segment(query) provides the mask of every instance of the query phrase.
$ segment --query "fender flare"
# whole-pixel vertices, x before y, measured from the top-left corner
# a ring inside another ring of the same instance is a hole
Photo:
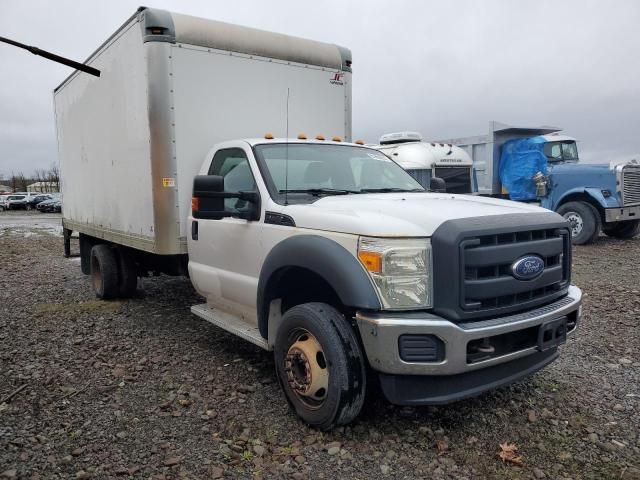
[[[271,293],[274,289],[273,281],[278,279],[273,276],[278,274],[288,267],[297,267],[306,269],[316,274],[332,286],[342,303],[347,306],[356,308],[376,310],[381,310],[380,301],[369,276],[357,259],[347,250],[336,242],[327,238],[315,235],[296,235],[280,242],[270,251],[263,264],[258,283],[257,303],[258,325],[261,334],[264,338],[268,338],[268,326],[269,308],[272,298]]]
[[[589,197],[603,209],[610,208],[616,208],[620,207],[619,203],[615,194],[607,198],[603,196],[601,189],[590,187],[579,187],[566,191],[554,204],[552,210],[556,211],[566,200],[568,196],[576,194],[586,195]],[[550,208],[545,206],[543,201],[542,205],[546,208]]]

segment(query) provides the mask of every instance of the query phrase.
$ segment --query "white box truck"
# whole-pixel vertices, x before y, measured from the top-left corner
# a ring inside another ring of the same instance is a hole
[[[98,298],[128,297],[135,291],[138,277],[155,272],[187,276],[207,302],[190,308],[194,314],[275,354],[276,374],[289,404],[306,423],[325,430],[354,420],[363,405],[368,381],[379,381],[386,398],[402,405],[442,404],[469,397],[527,376],[558,358],[559,347],[578,326],[582,292],[571,284],[571,243],[567,224],[557,214],[532,206],[495,199],[428,192],[391,159],[375,149],[347,142],[351,135],[351,62],[349,50],[332,45],[157,10],[142,8],[87,60],[102,72],[99,79],[75,72],[54,91],[63,196],[63,222],[67,254],[71,231],[79,232],[82,271],[89,275]]]

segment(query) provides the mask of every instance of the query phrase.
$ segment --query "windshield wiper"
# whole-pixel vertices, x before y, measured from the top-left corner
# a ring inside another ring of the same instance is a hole
[[[421,188],[407,189],[392,187],[386,187],[384,188],[365,188],[360,190],[359,193],[381,193],[402,192],[402,193],[409,192],[424,192],[425,190]]]
[[[322,195],[340,195],[355,194],[360,193],[360,191],[343,189],[325,188],[310,188],[308,189],[297,189],[279,190],[279,194],[290,193],[307,193],[311,195],[317,196]]]

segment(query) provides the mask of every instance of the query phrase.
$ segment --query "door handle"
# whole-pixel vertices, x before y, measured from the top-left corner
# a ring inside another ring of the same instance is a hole
[[[198,221],[192,221],[191,230],[191,234],[192,240],[197,241],[198,239]]]

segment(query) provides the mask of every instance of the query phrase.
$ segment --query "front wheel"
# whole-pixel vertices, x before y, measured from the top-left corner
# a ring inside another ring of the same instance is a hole
[[[349,423],[360,413],[364,402],[366,386],[366,371],[364,357],[354,331],[341,313],[331,306],[323,303],[308,303],[293,307],[285,313],[275,341],[274,355],[277,375],[280,384],[289,403],[301,419],[311,426],[324,430]]]
[[[640,232],[640,220],[629,220],[631,221],[617,222],[612,224],[608,226],[603,229],[604,233],[608,236],[620,239],[630,239],[636,237]]]
[[[561,215],[569,222],[572,239],[572,243],[579,245],[593,243],[597,238],[600,232],[601,226],[601,222],[598,214],[596,210],[588,204],[581,202],[569,202],[560,206],[556,212]]]

